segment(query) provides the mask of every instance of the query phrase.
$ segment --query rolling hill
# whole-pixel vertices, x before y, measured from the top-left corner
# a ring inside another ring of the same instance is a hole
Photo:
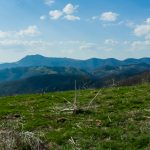
[[[18,67],[14,68],[9,68],[1,70],[0,71],[0,83],[3,82],[10,81],[19,80],[32,77],[34,76],[51,75],[58,75],[56,74],[63,75],[87,75],[87,76],[90,74],[85,71],[80,69],[79,69],[68,67]]]
[[[145,63],[140,63],[138,64],[123,65],[115,66],[108,66],[108,65],[100,67],[100,68],[95,69],[95,70],[91,73],[95,76],[99,77],[116,76],[118,79],[122,77],[128,77],[133,75],[138,74],[145,71],[149,71],[150,69],[150,65]]]
[[[150,75],[149,73],[150,69],[141,65],[139,68],[137,65],[134,65],[129,67],[125,66],[125,68],[120,69],[108,66],[102,69],[102,70],[98,70],[98,72],[100,71],[101,75],[100,76],[97,72],[96,76],[93,75],[80,70],[77,70],[73,68],[67,69],[69,68],[58,68],[56,69],[52,68],[48,68],[48,72],[44,71],[40,76],[38,71],[37,73],[39,74],[29,74],[25,72],[25,74],[21,74],[20,79],[16,80],[7,81],[0,83],[0,96],[11,95],[21,94],[38,93],[50,92],[59,91],[73,90],[75,85],[75,80],[77,83],[77,89],[94,88],[107,87],[116,86],[135,85],[140,84],[144,82],[150,82]],[[33,75],[29,77],[28,77],[24,75]],[[25,68],[30,70],[32,68]],[[32,70],[37,69],[37,67]],[[27,77],[28,78],[23,78],[23,77]],[[18,68],[19,70],[22,68]],[[57,72],[53,72],[56,71],[57,69]],[[44,69],[45,71],[45,66]]]
[[[67,75],[53,74],[51,75],[47,75],[35,76],[19,80],[15,81],[4,82],[0,84],[0,96],[12,95],[21,94],[38,93],[53,92],[60,91],[73,90],[75,87],[75,80],[77,83],[77,88],[79,89],[92,88],[96,87],[97,84],[101,85],[100,82],[89,76],[79,75]]]
[[[145,71],[147,72],[143,72],[139,74],[126,78],[119,81],[118,84],[120,86],[127,86],[131,85],[129,86],[133,85],[145,83],[150,83],[150,71]]]

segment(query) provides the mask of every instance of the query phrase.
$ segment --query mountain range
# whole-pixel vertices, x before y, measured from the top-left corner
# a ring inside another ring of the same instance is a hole
[[[13,95],[18,94],[39,93],[53,91],[73,90],[74,88],[75,80],[77,83],[77,88],[95,88],[111,86],[118,85],[132,85],[141,82],[145,79],[144,81],[149,81],[150,71],[150,58],[133,59],[119,60],[112,58],[107,59],[103,59],[93,58],[85,60],[72,59],[68,58],[60,58],[46,57],[39,55],[30,55],[32,56],[27,56],[17,62],[0,64],[0,95]]]
[[[0,69],[12,68],[19,67],[24,67],[39,66],[56,67],[72,67],[86,70],[87,71],[92,71],[100,67],[107,66],[112,66],[129,65],[134,64],[145,63],[150,65],[150,58],[133,59],[133,58],[128,59],[124,60],[123,61],[112,58],[104,59],[93,58],[85,60],[72,59],[68,58],[62,58],[46,57],[39,55],[29,55],[31,56],[27,56],[20,60],[16,62],[12,63],[8,63],[0,64]]]

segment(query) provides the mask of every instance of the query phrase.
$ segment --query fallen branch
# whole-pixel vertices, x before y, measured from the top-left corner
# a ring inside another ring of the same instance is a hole
[[[89,109],[94,100],[95,100],[100,93],[101,92],[101,88],[92,100],[91,100],[87,108],[88,109]]]

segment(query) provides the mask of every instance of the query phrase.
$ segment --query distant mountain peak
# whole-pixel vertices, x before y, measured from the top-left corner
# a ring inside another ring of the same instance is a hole
[[[38,62],[39,63],[44,61],[49,58],[46,57],[38,54],[34,55],[28,55],[23,58],[16,63],[23,64],[29,64],[30,65],[31,63],[31,67],[33,63],[36,67],[36,62],[38,66]]]
[[[46,57],[38,54],[34,55],[28,55],[21,59],[20,61],[30,59],[36,59],[34,58],[39,59],[44,58]]]

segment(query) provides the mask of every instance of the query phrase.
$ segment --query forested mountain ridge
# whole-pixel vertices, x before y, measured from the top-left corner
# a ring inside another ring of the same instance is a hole
[[[19,61],[15,63],[3,64],[0,65],[0,95],[12,95],[19,94],[38,93],[54,91],[61,91],[70,90],[74,89],[75,80],[77,82],[78,88],[82,89],[85,88],[97,88],[114,86],[123,85],[133,85],[141,83],[141,79],[149,82],[148,78],[147,78],[142,74],[147,74],[149,77],[150,65],[150,58],[132,59],[127,59],[122,61],[115,59],[98,59],[94,58],[86,60],[78,60],[66,58],[50,58],[38,55],[31,56],[27,56]]]
[[[145,63],[150,65],[150,58],[133,59],[119,60],[113,58],[103,59],[93,58],[85,60],[74,59],[66,58],[60,58],[50,57],[46,57],[39,55],[29,55],[18,61],[13,63],[8,63],[0,64],[0,69],[12,68],[19,67],[23,67],[40,66],[57,67],[71,67],[78,68],[90,71],[98,68],[104,66],[112,66],[129,65],[134,64]]]

